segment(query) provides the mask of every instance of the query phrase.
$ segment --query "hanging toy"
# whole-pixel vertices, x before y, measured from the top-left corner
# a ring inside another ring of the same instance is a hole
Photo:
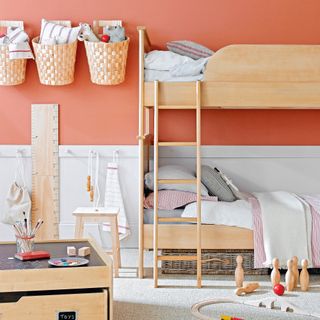
[[[89,153],[88,160],[88,164],[87,185],[87,192],[89,192],[89,196],[90,202],[94,202],[93,205],[94,207],[98,207],[99,202],[100,198],[100,192],[98,183],[99,175],[99,155],[97,152],[90,150]],[[95,157],[95,175],[93,178],[93,157]],[[95,198],[96,195],[96,200]]]

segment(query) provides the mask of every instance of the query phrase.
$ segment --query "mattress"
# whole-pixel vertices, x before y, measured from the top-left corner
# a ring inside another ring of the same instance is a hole
[[[169,71],[161,71],[157,70],[145,69],[145,81],[148,82],[154,81],[173,82],[191,82],[200,80],[200,81],[204,79],[204,74],[200,74],[195,76],[172,76],[171,72]]]
[[[202,224],[226,225],[225,226],[245,228],[253,231],[253,224],[251,204],[244,200],[238,200],[233,202],[213,201],[207,201],[201,201],[202,214],[201,212],[202,220]],[[195,202],[188,205],[183,209],[169,210],[159,210],[158,213],[159,217],[196,217],[196,204]],[[144,209],[144,224],[153,224],[153,209]]]
[[[178,209],[174,210],[158,210],[158,216],[164,218],[170,218],[168,217],[174,218],[172,217],[177,218],[181,217],[184,210],[185,209]],[[153,209],[144,209],[144,223],[147,224],[153,224],[154,218],[154,214]],[[176,223],[180,223],[178,222],[172,222],[169,224]]]

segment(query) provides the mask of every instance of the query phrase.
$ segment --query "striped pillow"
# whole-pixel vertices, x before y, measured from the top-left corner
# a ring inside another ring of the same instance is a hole
[[[173,210],[178,208],[183,207],[188,204],[197,201],[197,193],[188,192],[173,190],[160,190],[158,194],[158,209],[163,210]],[[152,191],[144,200],[144,208],[151,209],[154,207],[154,194]],[[217,197],[208,195],[206,196],[202,196],[202,200],[211,201],[218,201]]]
[[[167,47],[169,51],[195,59],[206,58],[212,56],[214,52],[211,50],[201,45],[191,41],[184,40],[182,41],[172,41],[167,43]]]
[[[41,26],[41,31],[40,36],[39,43],[47,43],[49,39],[53,39],[52,38],[57,40],[58,44],[64,44],[71,43],[77,40],[79,34],[81,29],[81,26],[76,27],[72,28],[71,27],[67,27],[42,19]]]

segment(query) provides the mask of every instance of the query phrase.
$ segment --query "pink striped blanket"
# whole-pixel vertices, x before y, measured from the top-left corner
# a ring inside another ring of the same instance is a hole
[[[261,207],[258,200],[253,196],[248,199],[252,206],[253,219],[254,239],[254,264],[255,268],[263,268],[265,267],[263,263],[266,261],[266,255],[264,247],[264,242]],[[300,197],[308,203],[310,207],[312,219],[311,242],[312,261],[313,267],[318,268],[320,267],[320,195],[313,196],[307,195],[300,195]]]

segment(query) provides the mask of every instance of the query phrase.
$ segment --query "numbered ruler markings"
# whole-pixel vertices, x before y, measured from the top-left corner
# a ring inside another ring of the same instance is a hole
[[[45,222],[43,226],[39,231],[38,238],[43,239],[54,239],[59,238],[59,175],[59,156],[58,133],[58,105],[32,105],[32,220],[34,224],[40,217]]]

